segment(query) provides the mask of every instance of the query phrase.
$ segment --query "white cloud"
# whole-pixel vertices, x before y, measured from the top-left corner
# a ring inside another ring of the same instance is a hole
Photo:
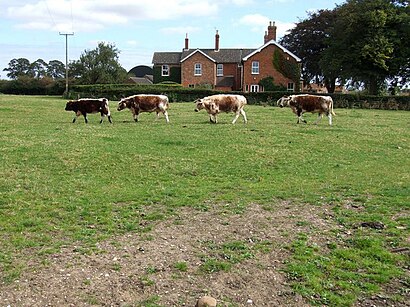
[[[253,32],[262,32],[266,29],[268,25],[270,20],[268,17],[258,14],[250,14],[244,16],[239,20],[239,24],[249,27]]]
[[[33,2],[24,4],[17,1],[7,7],[7,18],[19,21],[18,27],[28,29],[42,29],[47,28],[51,30],[65,31],[69,30],[80,31],[95,31],[111,25],[130,23],[143,20],[172,20],[187,16],[188,17],[213,16],[218,13],[218,2],[210,0],[203,1],[189,0],[158,0],[152,1],[138,0],[134,1],[124,0],[91,0],[87,1],[79,0],[74,0],[70,1],[66,0],[38,0]],[[71,29],[67,29],[67,25],[71,25]]]
[[[133,46],[138,46],[138,42],[134,40],[130,40],[125,43],[129,46],[135,47]]]
[[[188,26],[189,27],[174,27],[162,28],[160,31],[165,34],[172,34],[185,35],[187,32],[188,34],[191,33],[198,32],[199,30],[200,29],[196,27],[192,27]]]
[[[255,2],[252,0],[232,0],[232,3],[235,5],[240,6],[244,6],[253,4]]]
[[[258,14],[252,14],[243,16],[239,21],[239,24],[249,27],[251,31],[261,33],[261,35],[266,31],[270,21],[272,21],[268,17]],[[279,21],[274,21],[277,28],[277,39],[287,34],[287,31],[295,27],[295,23],[287,23]]]

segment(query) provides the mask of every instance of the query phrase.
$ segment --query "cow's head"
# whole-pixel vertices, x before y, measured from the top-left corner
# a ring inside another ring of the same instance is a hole
[[[281,97],[277,102],[277,105],[282,108],[289,105],[289,103],[291,99],[291,97],[289,96],[285,96]]]
[[[73,111],[74,109],[73,110],[74,106],[74,101],[71,101],[71,100],[67,102],[66,105],[65,110],[68,111]]]
[[[127,98],[123,98],[119,101],[118,105],[117,110],[120,111],[128,107],[129,107],[129,100]]]
[[[196,105],[195,112],[198,112],[206,107],[205,106],[203,99],[198,99],[194,102]]]

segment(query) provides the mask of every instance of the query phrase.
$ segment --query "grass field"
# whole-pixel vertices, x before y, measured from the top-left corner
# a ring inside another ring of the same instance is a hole
[[[0,95],[0,248],[0,286],[10,284],[30,268],[30,258],[43,259],[45,267],[47,257],[66,246],[81,246],[81,252],[91,253],[98,242],[126,233],[148,233],[160,222],[168,219],[187,207],[200,211],[212,210],[215,205],[222,204],[226,214],[241,215],[256,203],[268,211],[274,211],[279,201],[290,201],[297,206],[312,207],[331,206],[331,218],[336,224],[322,245],[314,244],[308,234],[302,232],[286,247],[291,254],[283,271],[292,287],[312,304],[353,305],[360,298],[371,297],[379,293],[387,293],[389,299],[398,304],[408,299],[410,284],[409,272],[410,142],[410,113],[399,111],[337,109],[332,128],[325,118],[318,126],[312,125],[317,115],[306,115],[308,125],[296,124],[296,118],[288,108],[246,106],[248,124],[244,125],[240,117],[236,125],[231,125],[233,114],[221,114],[217,125],[210,124],[206,113],[193,113],[194,103],[172,103],[169,112],[170,124],[166,124],[164,118],[155,121],[155,114],[142,113],[139,123],[134,123],[129,111],[116,112],[115,102],[111,102],[113,124],[99,124],[99,115],[89,115],[89,125],[79,118],[75,124],[71,123],[74,113],[64,111],[65,101],[60,98]],[[231,251],[247,250],[242,246],[221,246]],[[238,263],[245,260],[238,251]],[[383,225],[376,229],[365,225]],[[185,267],[185,263],[178,263],[178,267]]]

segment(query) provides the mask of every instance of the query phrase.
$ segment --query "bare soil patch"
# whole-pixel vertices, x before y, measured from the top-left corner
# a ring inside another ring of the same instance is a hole
[[[32,259],[29,270],[25,271],[20,279],[8,285],[3,284],[0,288],[0,305],[5,306],[148,306],[194,306],[197,299],[205,294],[216,298],[219,306],[247,306],[250,299],[253,306],[308,306],[307,302],[300,296],[294,293],[288,284],[282,269],[290,254],[287,248],[298,232],[304,232],[314,242],[320,245],[325,245],[327,232],[337,227],[332,219],[329,206],[316,206],[296,204],[287,202],[279,202],[267,210],[256,204],[249,205],[242,214],[233,214],[228,210],[229,204],[214,205],[206,212],[200,211],[190,208],[181,208],[177,216],[156,223],[151,231],[145,234],[132,233],[99,243],[97,251],[89,255],[80,253],[77,246],[66,247],[58,253],[49,256],[45,265],[36,259]],[[203,272],[200,268],[205,258],[216,256],[209,243],[219,245],[234,241],[246,242],[251,247],[262,242],[269,242],[269,251],[253,249],[254,255],[250,259],[234,264],[229,271]],[[186,271],[176,268],[176,263],[186,263]]]

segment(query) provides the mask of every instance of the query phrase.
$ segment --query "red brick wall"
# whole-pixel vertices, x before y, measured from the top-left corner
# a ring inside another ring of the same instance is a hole
[[[267,45],[261,52],[257,53],[250,58],[244,62],[244,78],[243,82],[244,86],[243,90],[246,91],[246,85],[248,85],[248,91],[251,84],[258,84],[260,80],[266,77],[270,76],[274,78],[274,83],[277,85],[281,85],[286,87],[290,82],[295,83],[292,80],[284,76],[274,68],[273,63],[273,55],[276,48],[279,48],[274,45]],[[259,61],[259,74],[252,74],[252,61]],[[297,62],[290,56],[285,54],[285,58],[289,58],[289,61]]]
[[[209,84],[213,86],[215,85],[216,75],[216,64],[199,52],[197,52],[184,61],[181,65],[181,82],[184,87],[187,87],[192,84],[195,85],[200,85]],[[196,63],[202,64],[202,76],[194,76],[194,68]]]

